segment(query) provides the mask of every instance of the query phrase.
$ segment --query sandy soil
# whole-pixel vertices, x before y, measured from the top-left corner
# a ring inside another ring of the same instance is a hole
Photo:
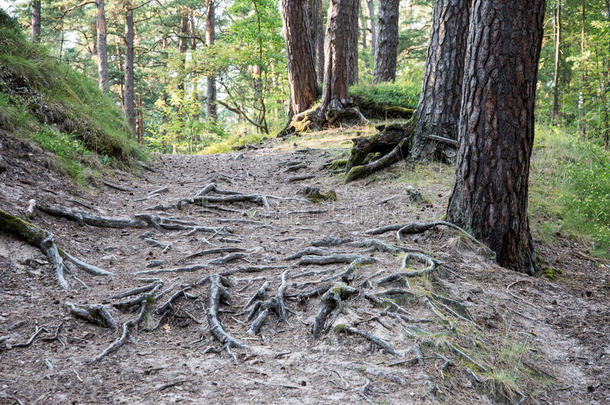
[[[294,296],[323,284],[320,280],[344,270],[348,264],[302,265],[285,257],[327,236],[357,241],[369,238],[363,231],[386,224],[431,220],[442,216],[453,170],[445,165],[428,168],[438,182],[422,182],[418,187],[426,201],[417,205],[408,198],[402,167],[396,167],[376,178],[345,185],[340,176],[331,175],[321,167],[335,156],[336,151],[308,149],[281,152],[271,147],[213,156],[160,156],[150,163],[156,172],[144,170],[136,175],[118,172],[110,181],[135,190],[127,193],[104,186],[83,191],[52,171],[44,152],[1,138],[0,208],[22,216],[30,197],[40,204],[58,204],[98,215],[125,216],[148,212],[211,227],[229,227],[219,234],[132,228],[120,229],[92,227],[38,212],[32,221],[54,233],[58,244],[79,258],[115,273],[114,277],[93,277],[77,270],[87,289],[70,277],[71,291],[65,293],[59,286],[42,252],[4,234],[0,234],[0,338],[0,403],[72,404],[141,403],[323,403],[480,404],[507,401],[503,394],[523,403],[610,404],[610,326],[608,265],[589,257],[575,241],[559,238],[556,246],[537,245],[545,266],[563,271],[557,280],[526,276],[498,267],[452,231],[440,228],[397,240],[393,231],[377,237],[386,244],[424,251],[448,267],[429,278],[412,280],[414,299],[393,299],[413,317],[434,321],[412,325],[421,328],[414,339],[402,323],[364,296],[393,286],[369,284],[347,300],[334,326],[314,342],[311,326],[320,308],[320,296],[297,300]],[[156,274],[171,291],[160,302],[186,284],[212,274],[248,266],[276,266],[256,273],[238,272],[230,276],[231,305],[223,305],[220,319],[228,332],[253,350],[232,349],[238,360],[234,361],[210,333],[206,313],[210,288],[208,283],[189,291],[191,298],[181,298],[165,318],[150,313],[129,342],[93,365],[86,364],[121,334],[78,320],[66,312],[64,302],[104,304],[120,324],[137,315],[112,308],[114,294],[146,284],[136,272],[205,263],[223,254],[186,258],[200,249],[231,246],[246,249],[246,258],[192,272]],[[202,187],[212,182],[222,189],[269,196],[269,209],[250,203],[218,204],[235,212],[189,205],[179,210],[145,211],[149,207],[194,196]],[[269,315],[259,334],[250,336],[243,306],[264,282],[269,280],[268,298],[276,294],[283,271],[287,270],[287,322],[278,322],[275,313]],[[363,279],[382,270],[386,276],[399,270],[401,256],[342,245],[326,248],[335,253],[351,253],[376,260],[371,264],[357,267],[350,285],[358,287]],[[430,291],[460,301],[472,315],[474,322],[459,319],[438,304],[443,321],[425,304]],[[337,192],[338,201],[315,204],[296,194],[305,184]],[[341,332],[341,325],[352,325],[382,339],[398,352],[396,357],[361,337]],[[12,347],[28,340],[38,326],[47,328],[27,347]],[[488,372],[451,350],[450,344],[460,347]],[[169,250],[147,244],[142,234],[172,246]],[[305,162],[305,168],[286,173],[288,162]],[[419,342],[424,362],[418,363],[411,348]],[[151,191],[167,186],[170,191],[142,201]],[[289,182],[289,176],[311,174],[313,179]],[[61,323],[60,341],[48,339]],[[428,391],[434,384],[436,400]],[[158,267],[146,267],[158,259]],[[159,324],[153,332],[144,330]],[[467,369],[473,370],[480,382]]]

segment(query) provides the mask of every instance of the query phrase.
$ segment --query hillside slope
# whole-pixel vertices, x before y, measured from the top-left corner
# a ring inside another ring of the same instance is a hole
[[[95,82],[58,61],[50,55],[46,48],[28,41],[21,32],[15,21],[0,10],[0,134],[7,139],[16,138],[27,141],[34,141],[44,149],[56,155],[61,169],[82,182],[97,169],[106,164],[117,166],[125,165],[143,154],[131,136],[129,128],[120,110],[112,99],[99,91]]]

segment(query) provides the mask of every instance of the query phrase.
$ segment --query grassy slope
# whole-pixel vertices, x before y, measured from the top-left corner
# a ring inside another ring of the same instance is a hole
[[[144,155],[131,137],[129,128],[121,112],[113,100],[99,91],[96,84],[89,78],[56,61],[43,46],[28,42],[13,21],[0,10],[0,129],[19,137],[34,140],[44,148],[58,156],[61,167],[78,180],[82,180],[91,167],[100,167],[99,163],[120,165],[127,164],[134,158],[140,158]]]

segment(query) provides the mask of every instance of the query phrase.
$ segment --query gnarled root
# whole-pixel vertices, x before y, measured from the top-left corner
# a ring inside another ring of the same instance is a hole
[[[107,309],[100,304],[96,304],[80,305],[67,302],[65,304],[71,314],[77,317],[85,320],[89,322],[106,328],[115,329],[117,328],[117,323]]]
[[[229,304],[230,300],[230,295],[223,282],[227,282],[220,275],[214,274],[209,277],[210,287],[210,292],[208,300],[207,317],[210,331],[214,337],[224,345],[224,349],[229,353],[234,360],[236,360],[235,355],[231,352],[230,348],[237,348],[250,350],[250,347],[240,342],[227,333],[224,327],[218,318],[219,305],[222,303]]]
[[[312,327],[312,332],[315,340],[319,337],[320,333],[329,329],[332,325],[342,310],[343,304],[343,300],[356,293],[358,290],[343,283],[339,282],[326,291],[321,300],[321,307],[316,317]]]
[[[281,274],[281,282],[277,294],[272,298],[264,301],[265,294],[264,289],[268,283],[265,283],[253,298],[258,297],[256,300],[250,300],[246,308],[252,306],[247,318],[248,321],[252,321],[248,329],[248,333],[254,335],[260,330],[270,310],[271,311],[275,312],[280,322],[286,322],[286,310],[284,302],[284,297],[287,286],[286,279],[287,270]]]

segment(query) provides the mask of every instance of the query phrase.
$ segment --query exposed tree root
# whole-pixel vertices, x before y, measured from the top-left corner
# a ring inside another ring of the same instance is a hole
[[[224,350],[235,360],[237,359],[230,349],[235,348],[250,350],[250,347],[240,342],[227,333],[224,327],[218,318],[219,305],[222,303],[226,304],[230,304],[230,294],[223,284],[223,277],[217,274],[209,276],[210,288],[210,292],[208,300],[207,317],[210,331],[214,337],[224,345]]]
[[[397,357],[401,357],[400,356],[393,347],[379,337],[373,335],[354,327],[343,325],[338,325],[335,329],[338,333],[342,332],[360,336],[370,341],[378,346],[382,348],[387,352]]]
[[[77,317],[102,327],[113,329],[117,329],[117,323],[105,307],[99,304],[78,305],[66,301],[65,305],[71,314]]]
[[[143,319],[148,310],[149,304],[149,298],[153,296],[151,291],[147,297],[140,302],[140,309],[136,317],[123,323],[121,336],[109,345],[108,347],[95,357],[88,361],[88,364],[92,364],[97,362],[107,355],[119,349],[128,339],[132,333],[129,329],[136,329]]]
[[[315,340],[319,337],[320,333],[327,330],[331,327],[343,308],[343,300],[356,293],[358,290],[341,282],[328,289],[321,299],[321,306],[312,327],[312,332]]]
[[[265,300],[265,294],[264,290],[265,284],[257,292],[254,298],[258,296],[259,298],[254,301],[250,300],[247,306],[252,306],[247,317],[247,321],[252,321],[248,329],[248,333],[252,335],[257,334],[264,322],[269,312],[272,311],[276,314],[280,322],[286,322],[286,310],[284,302],[284,297],[287,286],[286,279],[286,274],[288,269],[281,274],[281,282],[276,295],[269,299]]]
[[[65,257],[86,271],[94,275],[110,275],[111,273],[83,262],[67,254],[58,248],[53,239],[53,234],[31,223],[0,210],[0,228],[9,234],[17,237],[38,248],[47,256],[53,267],[58,282],[63,289],[67,291],[71,288],[65,278],[64,273],[67,269],[62,257]]]
[[[376,260],[372,258],[366,258],[358,255],[348,254],[333,254],[331,255],[320,256],[314,255],[306,255],[301,257],[298,263],[300,265],[309,265],[311,264],[322,265],[340,263],[351,263],[356,260],[360,260],[360,263],[371,263]]]

